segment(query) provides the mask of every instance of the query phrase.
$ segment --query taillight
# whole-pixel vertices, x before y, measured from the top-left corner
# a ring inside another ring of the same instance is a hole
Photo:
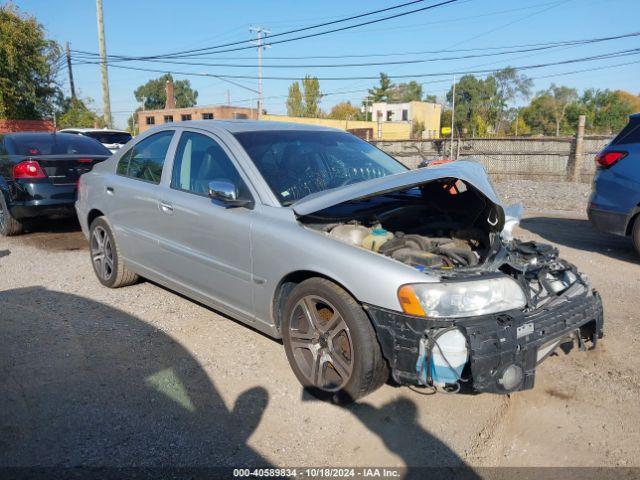
[[[628,153],[624,151],[606,151],[601,153],[597,155],[595,159],[596,165],[602,168],[609,168],[620,160],[628,155]]]
[[[94,161],[90,158],[80,158],[76,161],[78,161],[78,163],[84,163],[86,164],[91,163]]]
[[[37,161],[33,160],[26,160],[16,164],[13,168],[13,175],[14,179],[25,179],[23,178],[32,179],[44,178],[46,177],[45,173]]]

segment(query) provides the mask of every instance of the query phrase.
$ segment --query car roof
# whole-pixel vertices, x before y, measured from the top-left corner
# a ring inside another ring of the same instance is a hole
[[[640,118],[640,112],[638,113],[636,113],[629,115],[629,117],[634,119],[636,118]]]
[[[172,126],[191,127],[214,132],[221,129],[232,133],[262,131],[302,130],[307,131],[334,131],[343,132],[343,130],[324,126],[287,122],[247,120],[194,120],[192,121],[185,121],[172,124]]]
[[[12,132],[10,133],[3,134],[4,137],[25,139],[50,136],[59,135],[64,137],[77,138],[77,136],[73,134],[61,132]]]

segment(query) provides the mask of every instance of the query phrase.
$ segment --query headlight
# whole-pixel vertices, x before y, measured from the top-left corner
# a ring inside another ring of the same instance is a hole
[[[513,279],[506,277],[469,281],[446,283],[415,284],[405,285],[398,290],[398,298],[405,314],[424,316],[434,318],[475,316],[522,308],[526,305],[525,295],[519,285]]]

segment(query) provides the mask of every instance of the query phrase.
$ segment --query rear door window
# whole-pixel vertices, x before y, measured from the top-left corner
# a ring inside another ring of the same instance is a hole
[[[168,131],[163,131],[146,138],[135,145],[122,156],[117,165],[117,174],[145,181],[156,184],[160,183],[163,168],[167,152],[174,133],[173,129]]]
[[[640,143],[640,118],[632,118],[625,128],[617,135],[610,145],[622,145],[629,144]]]

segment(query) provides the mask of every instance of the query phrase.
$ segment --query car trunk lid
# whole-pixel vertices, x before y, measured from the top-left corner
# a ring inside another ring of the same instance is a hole
[[[31,156],[24,159],[30,161],[37,161],[48,179],[51,183],[56,185],[65,184],[76,184],[81,175],[90,171],[94,165],[107,159],[107,155],[41,155],[39,156]]]

